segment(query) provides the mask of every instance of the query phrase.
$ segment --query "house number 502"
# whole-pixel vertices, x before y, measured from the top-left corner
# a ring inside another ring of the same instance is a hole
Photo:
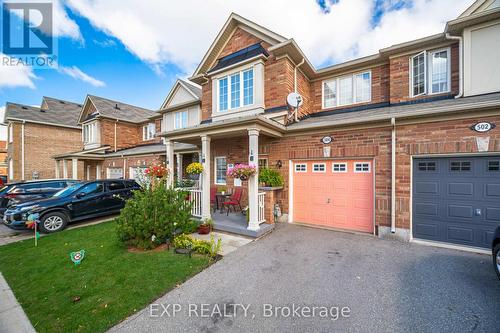
[[[487,132],[495,128],[495,124],[487,122],[479,122],[472,126],[471,127],[472,130],[482,133]]]

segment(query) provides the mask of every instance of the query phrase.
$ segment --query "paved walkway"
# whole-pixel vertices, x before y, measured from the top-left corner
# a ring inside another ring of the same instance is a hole
[[[28,318],[20,305],[17,301],[12,291],[0,272],[0,333],[30,333],[35,331]]]
[[[358,235],[285,224],[276,228],[274,232],[235,251],[159,299],[150,306],[113,328],[113,332],[363,332],[499,332],[500,284],[493,270],[490,255],[479,254],[379,239],[373,236]],[[174,315],[170,310],[170,317],[162,309],[169,305],[179,304],[181,310]],[[310,307],[304,312],[293,313],[293,305]],[[328,314],[316,311],[312,316],[312,307],[327,307]]]
[[[202,235],[193,232],[192,236],[195,238],[210,241],[211,237],[214,237],[214,241],[217,242],[218,239],[221,239],[221,249],[219,252],[220,255],[224,256],[234,251],[240,247],[249,243],[255,239],[242,236],[220,232],[215,231],[210,234]]]

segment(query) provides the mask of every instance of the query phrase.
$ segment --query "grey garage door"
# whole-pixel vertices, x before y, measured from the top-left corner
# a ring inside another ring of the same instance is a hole
[[[414,159],[413,170],[413,217],[412,221],[413,237],[423,239],[479,247],[490,247],[493,233],[496,227],[500,225],[500,156],[490,157],[431,158],[419,159]]]

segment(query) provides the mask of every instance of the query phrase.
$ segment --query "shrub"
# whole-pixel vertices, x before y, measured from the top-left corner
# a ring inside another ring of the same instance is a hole
[[[282,175],[278,172],[274,170],[267,168],[261,168],[259,174],[259,182],[271,187],[280,187],[284,185],[284,180]]]
[[[191,220],[191,204],[187,199],[188,193],[184,191],[177,191],[171,188],[167,189],[164,181],[159,181],[151,186],[147,189],[140,191],[135,191],[133,198],[127,201],[125,206],[122,210],[120,215],[117,219],[117,231],[119,239],[123,242],[128,245],[146,249],[151,249],[169,240],[172,240],[175,235],[181,232],[190,232],[196,223]]]
[[[191,249],[193,251],[200,254],[204,254],[208,255],[212,258],[216,257],[221,247],[221,239],[219,238],[216,243],[212,235],[210,241],[206,241],[198,239],[196,239],[189,235],[185,234],[182,234],[175,237],[173,241],[173,244],[175,248]]]

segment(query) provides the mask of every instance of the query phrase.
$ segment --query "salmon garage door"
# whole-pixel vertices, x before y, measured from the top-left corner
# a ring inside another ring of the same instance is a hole
[[[329,160],[327,161],[297,161],[293,163],[293,220],[300,223],[372,233],[373,229],[373,166],[371,160],[355,160],[335,161]]]

